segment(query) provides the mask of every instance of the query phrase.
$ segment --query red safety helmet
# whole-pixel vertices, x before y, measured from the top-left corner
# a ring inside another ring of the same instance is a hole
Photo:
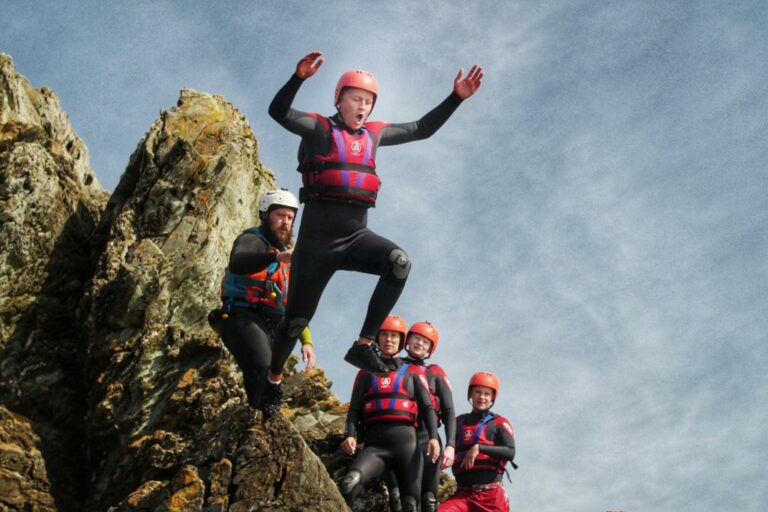
[[[379,92],[378,85],[374,75],[369,72],[362,70],[351,70],[342,74],[337,83],[334,95],[334,105],[338,105],[342,91],[346,87],[355,87],[370,92],[374,95],[374,106]]]
[[[430,356],[436,352],[439,341],[439,331],[431,322],[425,321],[421,321],[412,325],[408,331],[407,335],[409,336],[413,333],[418,334],[431,341],[432,345],[429,351]]]
[[[400,341],[398,351],[402,350],[403,346],[406,336],[406,323],[404,319],[399,316],[395,315],[388,315],[383,322],[380,327],[379,332],[387,330],[397,332],[400,336]]]
[[[493,400],[495,403],[498,392],[500,386],[498,377],[494,374],[489,372],[476,372],[470,379],[467,391],[467,399],[470,399],[471,393],[471,388],[474,386],[484,386],[493,389]]]

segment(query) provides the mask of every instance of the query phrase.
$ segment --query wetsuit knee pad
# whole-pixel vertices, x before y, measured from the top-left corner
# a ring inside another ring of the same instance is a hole
[[[391,271],[393,276],[397,279],[404,280],[408,277],[411,267],[411,262],[407,254],[400,249],[393,249],[389,255],[389,260],[391,264]]]
[[[308,324],[308,320],[304,318],[295,318],[290,321],[285,327],[287,335],[292,339],[296,339],[307,326]]]
[[[402,498],[403,512],[418,512],[418,504],[416,499],[412,496],[406,496]]]
[[[359,471],[355,470],[350,470],[345,476],[341,483],[340,487],[340,491],[342,495],[346,498],[350,496],[356,488],[358,486],[359,486],[362,480],[362,475]]]
[[[437,512],[438,508],[438,500],[432,492],[427,492],[422,495],[422,512]]]

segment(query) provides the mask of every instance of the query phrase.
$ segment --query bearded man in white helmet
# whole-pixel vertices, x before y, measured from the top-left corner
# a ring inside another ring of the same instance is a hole
[[[259,205],[260,227],[249,228],[237,237],[233,245],[221,288],[222,309],[211,312],[209,320],[236,361],[243,374],[244,385],[249,405],[259,410],[266,380],[266,375],[272,356],[272,342],[273,332],[285,313],[290,275],[290,264],[292,253],[292,227],[299,204],[295,196],[286,189],[269,191],[260,198]],[[308,372],[314,367],[315,359],[311,338],[308,327],[300,337],[302,344],[302,356]]]

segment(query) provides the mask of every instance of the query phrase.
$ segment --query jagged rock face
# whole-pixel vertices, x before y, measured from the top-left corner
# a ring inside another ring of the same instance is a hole
[[[266,422],[246,405],[239,369],[205,320],[208,310],[218,304],[219,285],[233,239],[244,229],[257,223],[257,198],[275,185],[272,174],[259,163],[257,142],[241,113],[221,98],[184,89],[176,107],[162,114],[139,144],[109,202],[88,166],[87,151],[68,123],[53,92],[33,89],[13,68],[9,57],[0,56],[0,293],[0,509],[52,511],[334,511],[349,510],[336,488],[352,459],[340,452],[347,406],[338,402],[321,368],[308,375],[295,371],[296,357],[290,360],[284,385],[287,402],[280,415]],[[364,494],[354,510],[387,510],[385,494],[377,487]]]
[[[176,107],[160,115],[134,153],[97,231],[104,248],[81,314],[85,338],[85,366],[89,389],[88,428],[93,470],[88,509],[137,510],[160,506],[164,509],[248,510],[257,503],[273,510],[344,510],[343,500],[322,465],[293,427],[281,417],[265,424],[245,405],[239,371],[206,321],[207,312],[218,303],[220,281],[234,237],[244,229],[257,223],[257,198],[275,185],[271,174],[259,164],[256,141],[243,115],[221,98],[185,89]]]
[[[0,403],[30,418],[41,438],[40,448],[53,467],[48,471],[54,488],[69,502],[82,491],[79,439],[84,405],[78,361],[78,337],[74,329],[75,308],[90,274],[89,238],[107,198],[89,167],[87,150],[70,125],[66,115],[60,110],[58,98],[48,89],[33,89],[27,80],[16,72],[9,56],[0,55]]]
[[[28,420],[11,412],[0,405],[0,510],[33,510],[43,512],[56,511],[47,475],[45,462],[39,448],[40,440],[34,433]]]

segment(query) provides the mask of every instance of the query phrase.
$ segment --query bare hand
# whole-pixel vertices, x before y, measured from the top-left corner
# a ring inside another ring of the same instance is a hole
[[[482,67],[474,64],[465,78],[461,78],[465,69],[460,69],[454,81],[454,92],[462,99],[466,99],[473,95],[480,86],[483,75]]]
[[[440,445],[438,439],[430,439],[427,449],[427,455],[430,459],[432,463],[435,463],[439,457],[440,453]]]
[[[301,348],[302,361],[306,364],[305,373],[310,373],[315,366],[315,356],[314,349],[312,344],[303,344]]]
[[[297,64],[295,73],[299,78],[304,79],[308,78],[314,75],[324,62],[321,51],[313,51],[301,59]]]
[[[342,451],[348,455],[353,455],[356,450],[356,439],[353,437],[348,437],[342,442],[341,447]]]
[[[461,467],[465,469],[470,469],[474,466],[475,460],[480,453],[478,444],[475,444],[465,455],[463,461],[462,459]]]
[[[284,251],[282,251],[277,253],[276,256],[276,260],[280,263],[290,263],[292,255],[292,249]]]
[[[454,461],[455,453],[454,447],[450,446],[446,446],[443,456],[441,464],[441,469],[445,469],[452,466]]]

